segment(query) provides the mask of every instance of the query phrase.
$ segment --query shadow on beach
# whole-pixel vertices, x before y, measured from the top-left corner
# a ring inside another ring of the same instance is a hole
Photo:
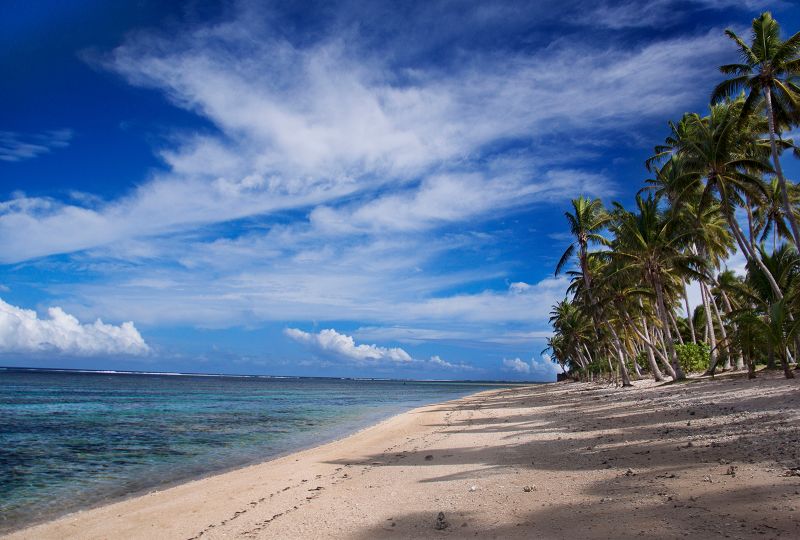
[[[503,480],[511,497],[527,497],[524,513],[516,515],[516,523],[491,524],[473,519],[474,508],[467,504],[448,515],[448,527],[443,531],[433,531],[434,507],[430,513],[399,514],[383,527],[364,529],[359,539],[379,536],[412,537],[434,533],[503,538],[539,536],[566,538],[630,536],[652,538],[766,535],[770,537],[798,535],[800,477],[781,478],[782,471],[800,465],[798,457],[800,396],[797,383],[767,374],[752,381],[732,376],[690,384],[665,385],[658,388],[626,390],[566,383],[560,387],[533,387],[522,392],[511,390],[433,408],[437,412],[450,413],[448,422],[428,426],[450,438],[468,434],[492,435],[502,444],[465,448],[454,445],[393,454],[372,454],[361,459],[332,461],[340,465],[380,464],[385,467],[428,467],[457,464],[459,472],[427,475],[419,483],[478,482],[485,487],[496,476],[513,474],[534,484],[540,479],[594,474],[582,487],[582,497],[566,498],[557,484],[545,481],[529,494]],[[772,479],[769,485],[744,481],[755,471]]]

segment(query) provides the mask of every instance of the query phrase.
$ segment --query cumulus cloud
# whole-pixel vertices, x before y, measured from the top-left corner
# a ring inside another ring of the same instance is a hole
[[[354,339],[350,336],[338,333],[333,329],[325,329],[316,334],[310,333],[294,328],[287,328],[284,333],[293,340],[309,345],[320,351],[331,353],[337,356],[360,363],[369,362],[380,362],[384,361],[404,363],[413,361],[412,357],[402,348],[388,348],[364,344],[356,345]]]
[[[82,324],[73,316],[65,312],[59,307],[48,308],[48,318],[39,318],[36,312],[11,305],[0,299],[0,353],[20,353],[53,352],[79,356],[107,354],[142,355],[147,354],[150,349],[132,322],[125,322],[118,326],[104,323],[99,319],[90,324]]]
[[[294,328],[288,328],[284,330],[285,335],[293,340],[307,345],[320,352],[331,354],[342,359],[353,361],[359,364],[378,364],[383,363],[427,365],[436,369],[469,371],[476,369],[472,366],[462,362],[455,363],[449,362],[436,355],[432,356],[427,360],[420,360],[414,358],[402,348],[389,348],[376,345],[361,344],[357,345],[353,337],[340,333],[333,329],[325,329],[317,333],[310,333]]]
[[[526,362],[518,358],[512,359],[503,359],[502,363],[505,368],[513,372],[524,374],[529,374],[531,370],[531,366]]]
[[[554,380],[555,376],[560,370],[556,364],[551,361],[550,357],[544,355],[540,358],[533,357],[529,363],[519,358],[507,359],[502,359],[502,366],[505,371],[521,375],[530,376],[537,379],[548,380]]]
[[[461,370],[470,371],[476,369],[472,366],[462,362],[454,363],[443,360],[439,355],[434,355],[427,361],[432,365],[440,368]]]

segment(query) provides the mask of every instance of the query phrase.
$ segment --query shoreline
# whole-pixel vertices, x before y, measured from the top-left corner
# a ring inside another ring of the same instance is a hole
[[[560,383],[490,390],[400,413],[349,436],[275,459],[80,512],[9,534],[7,539],[120,538],[418,538],[439,535],[516,538],[626,537],[667,538],[726,536],[733,538],[800,536],[800,477],[782,474],[800,463],[800,385],[773,373],[761,373],[753,382],[741,377],[727,377],[684,385],[653,385],[645,381],[628,390],[583,383]],[[446,527],[439,531],[438,512],[444,513]]]
[[[336,434],[332,431],[323,433],[320,441],[303,445],[262,459],[256,459],[251,462],[227,467],[207,472],[197,476],[174,480],[148,488],[139,489],[123,495],[109,497],[109,500],[96,502],[83,507],[30,522],[6,531],[0,531],[0,539],[16,538],[19,534],[23,538],[28,538],[26,533],[35,529],[46,528],[51,525],[55,525],[64,520],[70,520],[85,514],[132,501],[143,500],[149,496],[207,480],[220,479],[230,474],[268,465],[274,462],[317,450],[323,450],[326,446],[346,441],[372,429],[380,429],[382,425],[404,415],[412,414],[416,411],[435,406],[441,406],[485,393],[492,393],[512,388],[528,387],[523,383],[473,383],[477,386],[498,386],[498,388],[482,390],[457,398],[409,408],[400,405],[397,410],[364,419],[360,422]],[[537,383],[529,383],[535,386],[555,383]],[[39,538],[37,535],[30,538]]]
[[[305,441],[290,449],[283,450],[271,455],[202,472],[198,474],[170,480],[147,487],[138,488],[124,493],[112,494],[101,500],[47,515],[4,530],[0,529],[0,539],[80,514],[120,503],[145,497],[153,493],[162,492],[187,484],[212,478],[245,469],[262,465],[300,453],[308,451],[349,438],[394,418],[426,407],[445,404],[462,398],[456,398],[441,402],[434,402],[416,406],[400,404],[365,417],[350,425],[321,430],[315,442]],[[498,388],[492,388],[471,393],[461,397],[467,397],[486,392],[492,392],[515,386],[527,386],[519,383],[497,383],[479,384],[475,386],[498,386]],[[136,375],[147,375],[142,373],[132,373]],[[103,374],[93,370],[91,373]],[[530,383],[536,385],[549,383]]]

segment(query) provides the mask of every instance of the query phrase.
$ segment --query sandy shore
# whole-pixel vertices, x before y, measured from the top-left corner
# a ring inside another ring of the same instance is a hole
[[[517,538],[779,538],[800,538],[800,476],[785,475],[800,462],[800,378],[789,382],[771,373],[754,381],[729,377],[658,387],[646,382],[631,390],[567,383],[492,391],[402,414],[345,439],[271,461],[70,516],[9,535],[10,539],[86,539],[345,538],[357,539],[442,537]],[[438,512],[443,512],[447,528],[437,529]]]

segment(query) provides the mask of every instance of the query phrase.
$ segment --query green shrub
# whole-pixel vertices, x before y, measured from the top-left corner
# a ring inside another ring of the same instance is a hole
[[[680,365],[685,372],[695,372],[704,371],[709,368],[710,354],[710,347],[705,343],[687,343],[682,345],[676,343],[675,347]]]

